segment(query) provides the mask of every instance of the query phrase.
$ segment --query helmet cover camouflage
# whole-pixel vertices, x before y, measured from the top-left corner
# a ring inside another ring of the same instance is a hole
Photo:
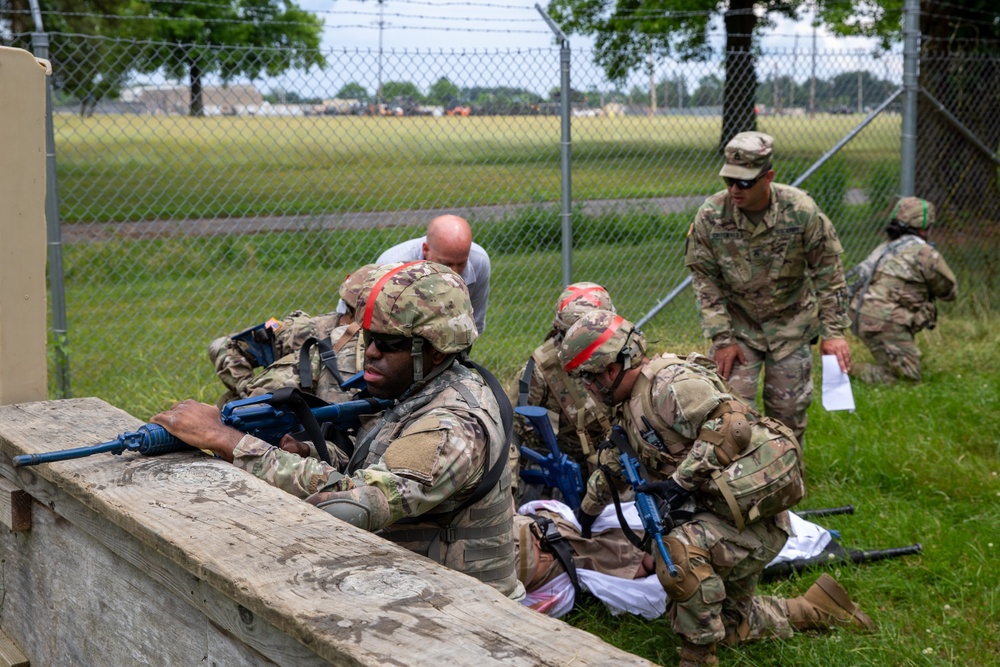
[[[564,333],[584,314],[592,310],[606,310],[615,314],[616,310],[606,289],[601,285],[591,282],[577,282],[566,287],[561,294],[557,303],[553,328],[560,333]]]
[[[621,361],[626,369],[633,367],[641,360],[646,350],[646,342],[642,333],[635,329],[632,323],[613,312],[601,310],[593,310],[585,314],[572,325],[566,333],[560,346],[559,353],[560,362],[567,373],[601,373],[613,363]]]
[[[340,286],[339,291],[339,296],[346,304],[350,308],[352,312],[356,310],[363,286],[368,277],[380,267],[376,264],[367,264],[355,270],[348,275]]]
[[[362,288],[354,318],[365,330],[381,334],[423,338],[438,351],[448,354],[458,353],[470,347],[478,336],[467,287],[461,277],[445,266],[424,260],[382,265],[368,277]]]
[[[725,177],[748,180],[753,179],[770,168],[772,163],[772,156],[774,139],[769,135],[759,132],[740,132],[733,137],[724,149],[725,158],[726,162],[719,175]]]
[[[901,224],[914,229],[926,229],[933,225],[936,219],[936,210],[934,204],[926,200],[911,196],[900,199],[893,210],[891,218],[896,220]]]

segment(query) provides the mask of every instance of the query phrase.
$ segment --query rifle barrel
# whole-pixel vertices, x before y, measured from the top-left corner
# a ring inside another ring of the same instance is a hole
[[[18,455],[12,458],[13,467],[30,466],[45,463],[49,463],[86,457],[95,454],[108,452],[115,453],[120,453],[119,449],[124,450],[124,445],[119,439],[100,444],[57,451]]]

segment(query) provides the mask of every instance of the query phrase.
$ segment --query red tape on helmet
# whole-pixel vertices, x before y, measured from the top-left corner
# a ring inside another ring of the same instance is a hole
[[[409,266],[420,263],[421,259],[416,261],[409,262],[389,271],[381,278],[376,283],[369,294],[365,308],[362,324],[362,328],[368,330],[370,327],[377,295],[385,285],[393,276]]]
[[[593,342],[568,363],[564,366],[564,370],[570,371],[586,361],[601,345],[612,337],[625,319],[621,316],[616,315],[614,319],[605,331]]]

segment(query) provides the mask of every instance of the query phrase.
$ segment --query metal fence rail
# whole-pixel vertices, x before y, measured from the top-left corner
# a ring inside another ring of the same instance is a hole
[[[155,410],[194,391],[208,399],[218,392],[204,351],[210,339],[300,307],[314,315],[333,309],[338,284],[351,269],[373,260],[385,246],[417,236],[436,213],[455,212],[471,220],[476,241],[489,251],[495,266],[487,332],[476,346],[476,356],[508,377],[546,333],[564,277],[561,224],[565,221],[560,145],[568,135],[572,141],[572,279],[604,283],[625,315],[638,321],[688,276],[683,264],[684,238],[695,208],[718,188],[722,62],[657,62],[652,86],[617,89],[594,68],[590,52],[571,52],[571,135],[559,120],[561,73],[559,48],[481,52],[328,51],[321,54],[326,65],[259,80],[202,80],[204,117],[190,117],[190,87],[129,68],[138,51],[172,48],[164,44],[135,44],[91,36],[50,34],[48,49],[56,73],[53,116],[73,395],[95,394],[138,413]],[[880,240],[887,210],[899,191],[902,55],[890,53],[876,60],[853,53],[816,53],[805,76],[802,53],[764,53],[758,64],[758,128],[775,136],[777,181],[792,183],[808,172],[804,184],[838,227],[848,267],[863,258]],[[944,220],[936,240],[958,274],[964,292],[992,308],[995,280],[986,257],[996,243],[991,220]],[[652,340],[697,345],[700,336],[693,299],[685,289],[645,324]],[[136,398],[133,383],[109,391],[107,377],[132,378],[145,374],[162,390]],[[98,99],[97,74],[117,76],[118,97]],[[252,53],[263,69],[281,54],[265,49]],[[226,58],[226,49],[213,49],[205,58]]]

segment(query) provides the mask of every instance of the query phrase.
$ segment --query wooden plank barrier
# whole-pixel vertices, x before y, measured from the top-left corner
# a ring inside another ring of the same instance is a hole
[[[215,665],[220,667],[260,665],[400,665],[416,667],[591,665],[625,667],[652,663],[611,646],[592,635],[512,602],[487,586],[347,524],[231,466],[195,451],[152,457],[100,454],[87,458],[23,468],[11,468],[10,456],[96,444],[142,425],[138,420],[96,398],[0,405],[0,475],[33,498],[29,531],[0,527],[3,597],[0,626],[34,665]]]

